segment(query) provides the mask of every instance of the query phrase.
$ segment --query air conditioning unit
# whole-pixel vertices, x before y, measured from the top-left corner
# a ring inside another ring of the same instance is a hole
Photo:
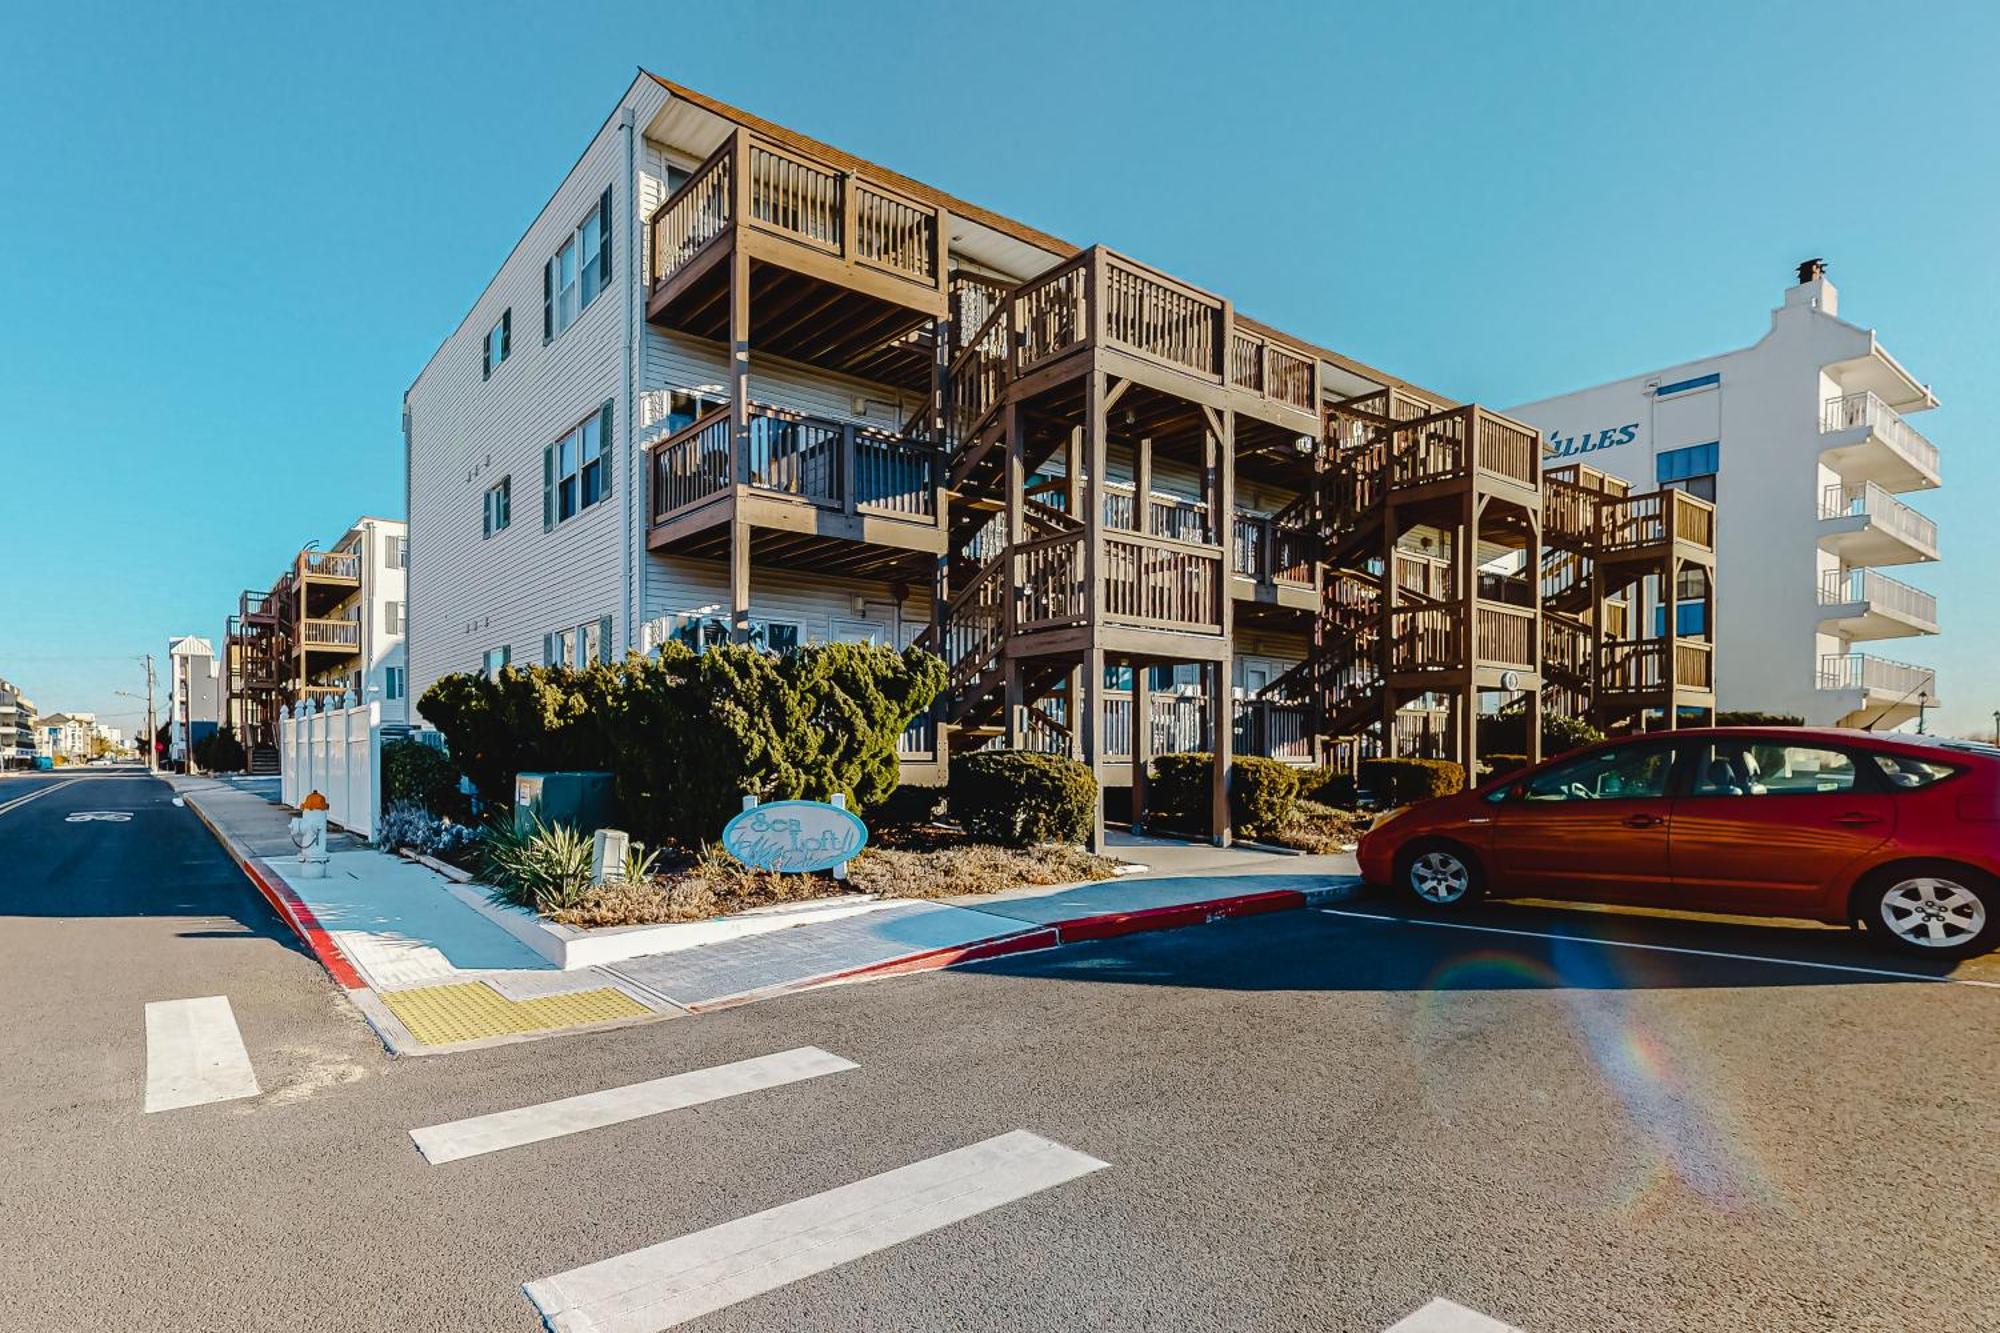
[[[514,823],[517,831],[530,830],[537,819],[543,826],[566,825],[586,834],[592,834],[612,821],[612,774],[599,772],[518,773],[515,784]]]

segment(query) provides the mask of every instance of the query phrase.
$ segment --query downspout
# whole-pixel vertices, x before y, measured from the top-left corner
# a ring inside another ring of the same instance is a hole
[[[620,126],[625,142],[627,215],[630,219],[625,288],[626,314],[623,368],[622,455],[625,461],[625,500],[622,518],[622,565],[625,584],[624,647],[628,652],[637,646],[640,593],[636,576],[634,508],[642,503],[634,445],[636,437],[635,361],[640,340],[637,335],[637,287],[639,279],[639,258],[643,244],[638,197],[635,109],[628,103],[621,108]]]

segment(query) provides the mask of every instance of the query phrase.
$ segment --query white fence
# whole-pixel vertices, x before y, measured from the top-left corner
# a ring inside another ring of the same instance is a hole
[[[381,805],[381,750],[384,738],[380,701],[336,707],[330,700],[281,711],[279,725],[282,803],[297,808],[309,792],[317,791],[328,800],[330,822],[372,841],[378,825]],[[407,728],[391,726],[389,740],[403,734]]]

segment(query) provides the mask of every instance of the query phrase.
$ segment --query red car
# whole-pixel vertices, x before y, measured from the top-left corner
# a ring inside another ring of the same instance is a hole
[[[1495,779],[1470,792],[1426,802],[1380,817],[1358,845],[1359,868],[1370,883],[1392,885],[1424,908],[1451,910],[1486,896],[1560,898],[1856,924],[1910,951],[1945,959],[1979,952],[2000,942],[2000,748],[1975,743],[1827,728],[1706,728],[1619,738]]]

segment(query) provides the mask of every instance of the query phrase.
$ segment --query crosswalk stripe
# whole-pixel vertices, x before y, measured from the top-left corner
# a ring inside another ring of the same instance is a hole
[[[655,1333],[1101,1169],[1108,1164],[1026,1131],[1016,1131],[722,1225],[526,1284],[524,1290],[552,1330],[598,1333]]]
[[[1390,1327],[1385,1333],[1523,1333],[1518,1328],[1489,1317],[1442,1297],[1437,1297],[1415,1312]]]
[[[147,1043],[147,1077],[144,1111],[150,1113],[257,1095],[261,1092],[227,997],[213,997],[148,1003],[144,1008]]]
[[[859,1067],[854,1062],[813,1047],[806,1047],[545,1103],[412,1130],[411,1137],[427,1161],[433,1165],[533,1143]]]

